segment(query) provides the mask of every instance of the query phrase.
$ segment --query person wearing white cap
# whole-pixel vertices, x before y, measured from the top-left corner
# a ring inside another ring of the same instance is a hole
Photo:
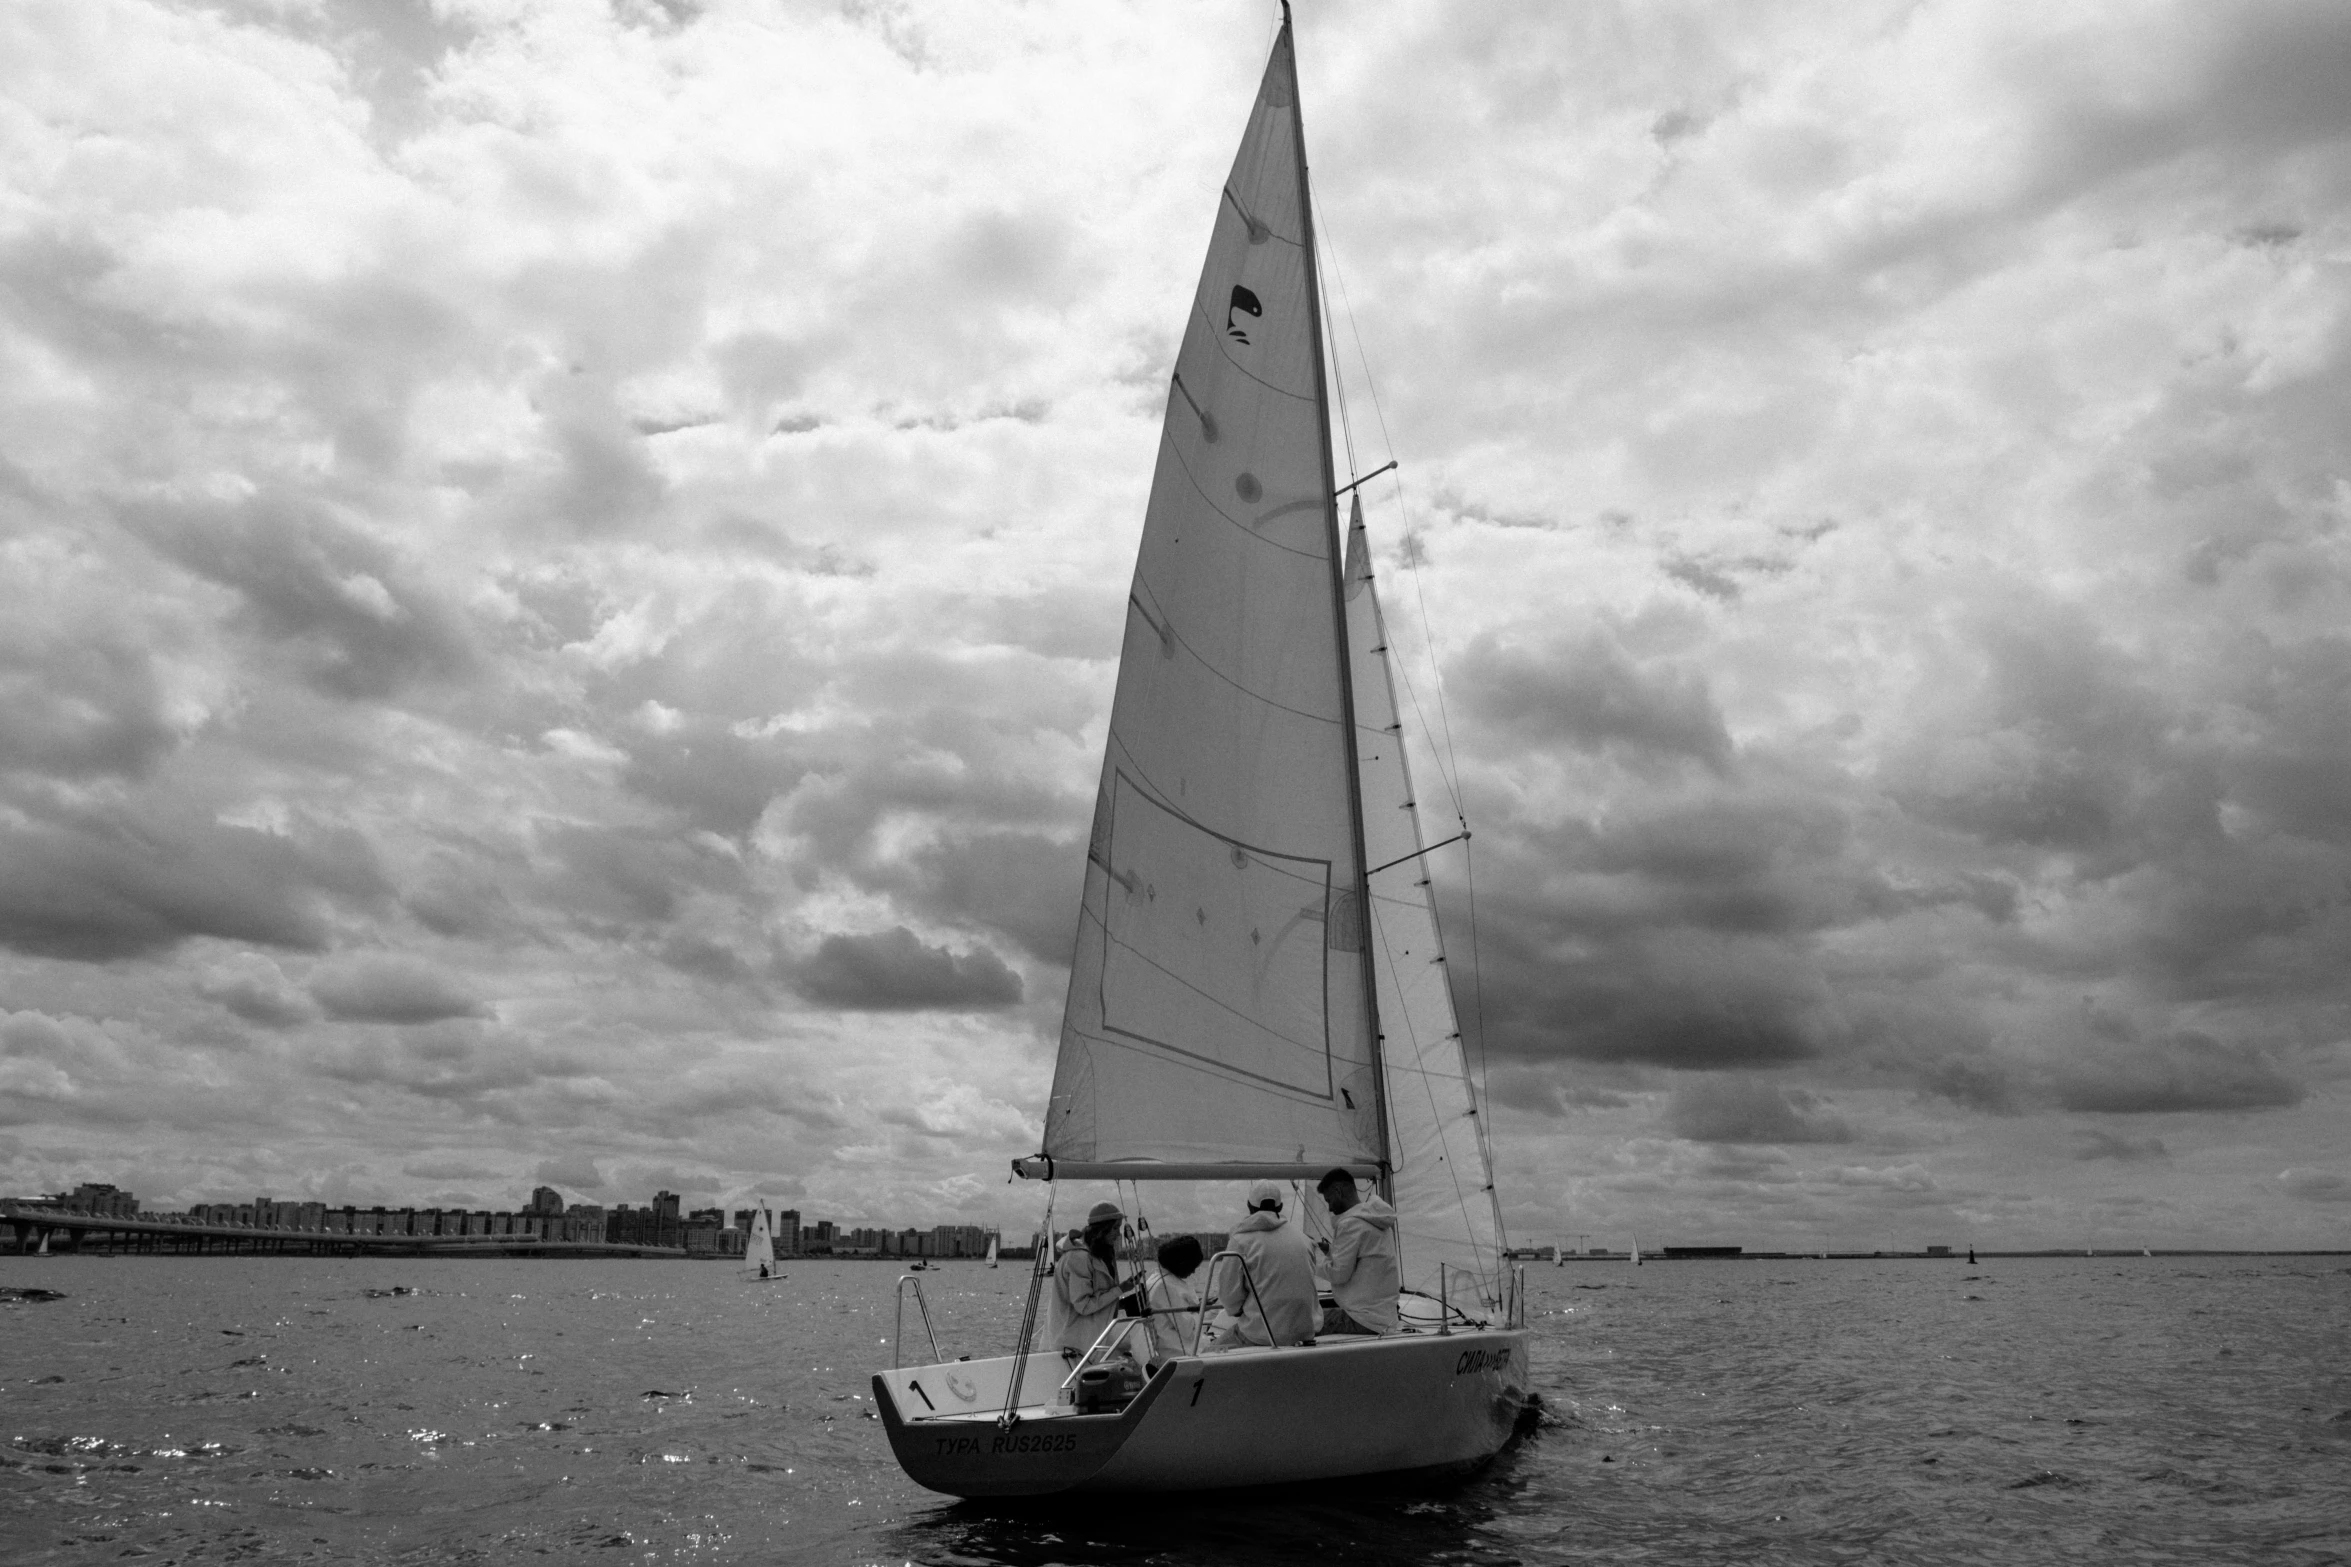
[[[1239,1263],[1229,1258],[1215,1266],[1208,1296],[1219,1312],[1214,1347],[1223,1349],[1249,1345],[1312,1344],[1319,1317],[1311,1253],[1300,1231],[1284,1222],[1282,1189],[1276,1182],[1260,1179],[1250,1187],[1247,1218],[1232,1231],[1226,1246],[1247,1263],[1246,1279]]]
[[[1116,1262],[1117,1239],[1125,1216],[1115,1202],[1103,1201],[1093,1206],[1079,1244],[1064,1251],[1055,1263],[1049,1322],[1064,1358],[1074,1359],[1084,1354],[1116,1314],[1121,1287]]]

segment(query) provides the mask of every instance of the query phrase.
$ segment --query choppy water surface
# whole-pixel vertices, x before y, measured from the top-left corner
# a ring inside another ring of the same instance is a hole
[[[553,1560],[600,1562],[1252,1563],[1863,1562],[2351,1563],[2351,1259],[2077,1259],[1986,1262],[1694,1262],[1533,1268],[1541,1426],[1477,1480],[1448,1489],[993,1512],[922,1493],[898,1472],[871,1407],[866,1374],[889,1357],[893,1273],[885,1264],[793,1264],[783,1284],[746,1286],[718,1265],[598,1262],[66,1258],[0,1258],[0,1284],[64,1290],[64,1302],[0,1307],[0,1559],[10,1563]],[[1002,1353],[1016,1325],[1022,1269],[953,1264],[926,1277],[946,1352]]]

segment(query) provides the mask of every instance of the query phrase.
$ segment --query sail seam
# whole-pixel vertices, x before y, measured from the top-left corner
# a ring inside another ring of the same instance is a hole
[[[1268,379],[1254,371],[1234,356],[1214,322],[1213,304],[1209,295],[1196,296],[1195,308],[1199,320],[1206,324],[1208,339],[1216,348],[1220,357],[1235,373],[1277,395],[1302,403],[1313,403],[1313,394],[1294,391]]]
[[[1339,1096],[1335,1086],[1326,1094],[1279,1079],[1265,1076],[1149,1037],[1105,1025],[1106,1033],[1100,1034],[1074,1029],[1078,1037],[1112,1048],[1122,1049],[1187,1070],[1218,1076],[1245,1078],[1300,1101],[1327,1104]]]
[[[1301,248],[1301,242],[1298,238],[1275,229],[1270,224],[1248,212],[1242,205],[1228,183],[1223,189],[1223,195],[1243,221],[1245,230],[1264,229],[1268,239],[1279,239],[1293,248]]]
[[[1246,538],[1303,559],[1321,562],[1328,558],[1324,551],[1301,549],[1268,537],[1260,531],[1260,525],[1285,512],[1314,504],[1311,500],[1288,502],[1267,512],[1254,524],[1232,516],[1201,482],[1184,457],[1182,449],[1163,427],[1163,439],[1194,493],[1208,510],[1225,521]]]
[[[1336,725],[1341,719],[1290,706],[1243,684],[1212,663],[1193,646],[1176,627],[1148,583],[1138,574],[1135,585],[1150,595],[1168,629],[1166,635],[1188,651],[1197,665],[1242,694],[1277,710],[1319,723]]]

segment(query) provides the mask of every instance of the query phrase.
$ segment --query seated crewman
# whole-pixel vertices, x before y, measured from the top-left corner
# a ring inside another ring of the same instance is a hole
[[[1247,1218],[1231,1232],[1227,1247],[1239,1256],[1215,1264],[1208,1294],[1218,1313],[1212,1348],[1227,1349],[1248,1345],[1311,1345],[1319,1317],[1311,1253],[1300,1231],[1284,1222],[1282,1189],[1276,1182],[1260,1179],[1250,1188]]]
[[[1329,1280],[1335,1304],[1323,1317],[1319,1330],[1328,1334],[1394,1334],[1400,1331],[1398,1308],[1400,1273],[1396,1213],[1375,1191],[1365,1196],[1345,1169],[1332,1169],[1317,1186],[1333,1217],[1333,1239],[1316,1243],[1326,1255]]]
[[[1197,1274],[1205,1255],[1199,1241],[1191,1235],[1179,1235],[1161,1243],[1157,1250],[1158,1267],[1147,1274],[1145,1291],[1157,1361],[1192,1352],[1202,1305]]]

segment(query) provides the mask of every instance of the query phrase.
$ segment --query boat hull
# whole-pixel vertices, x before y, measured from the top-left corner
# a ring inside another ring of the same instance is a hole
[[[1065,1372],[1057,1356],[1030,1356],[1023,1376],[1022,1417],[1007,1429],[998,1420],[1010,1376],[1012,1359],[912,1368],[874,1376],[875,1397],[895,1452],[908,1475],[927,1488],[962,1497],[1003,1497],[1078,1492],[1190,1491],[1308,1483],[1388,1474],[1473,1468],[1494,1456],[1511,1439],[1527,1401],[1527,1335],[1521,1330],[1484,1330],[1327,1340],[1311,1347],[1241,1350],[1166,1361],[1124,1411],[1084,1415],[1045,1402]]]

